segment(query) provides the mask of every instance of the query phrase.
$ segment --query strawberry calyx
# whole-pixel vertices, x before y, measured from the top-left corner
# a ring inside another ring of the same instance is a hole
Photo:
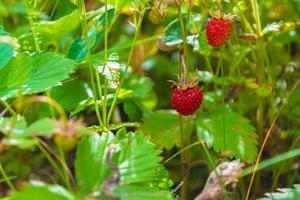
[[[190,89],[188,88],[193,88],[198,85],[199,80],[198,77],[193,77],[190,81],[186,82],[178,82],[171,80],[169,80],[167,81],[171,83],[171,88],[177,87],[178,88],[184,91],[185,90]]]
[[[212,12],[211,10],[209,13],[212,18],[225,20],[226,21],[234,21],[236,20],[236,16],[232,14],[226,14],[222,11],[218,10],[220,11]]]

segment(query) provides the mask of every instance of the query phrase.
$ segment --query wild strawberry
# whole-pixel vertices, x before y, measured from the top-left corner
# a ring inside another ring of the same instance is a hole
[[[79,130],[83,128],[82,120],[78,120],[70,119],[66,124],[62,122],[57,122],[57,124],[55,128],[54,138],[54,142],[65,151],[67,152],[73,149],[76,145],[80,136]]]
[[[182,115],[184,115],[186,116],[191,114],[195,112],[200,106],[202,102],[203,98],[203,93],[199,87],[197,86],[193,86],[195,87],[188,87],[188,88],[184,90],[179,87],[174,88],[171,97],[172,107],[176,109],[176,111]]]
[[[211,18],[206,25],[206,34],[208,42],[211,46],[215,47],[219,47],[224,44],[226,43],[230,36],[232,31],[232,21],[229,19],[223,18],[217,19],[219,18]]]

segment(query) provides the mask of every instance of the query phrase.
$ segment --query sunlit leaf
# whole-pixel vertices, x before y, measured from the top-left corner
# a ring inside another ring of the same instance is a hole
[[[154,144],[150,142],[145,138],[141,132],[134,133],[130,133],[126,135],[126,138],[120,140],[122,150],[124,154],[120,160],[118,167],[120,171],[121,179],[121,184],[128,184],[146,182],[152,180],[156,172],[156,169],[159,165],[160,160],[159,155],[161,152],[155,148]],[[144,153],[147,152],[147,154]]]
[[[154,188],[142,186],[135,185],[131,185],[129,186],[121,186],[115,189],[114,192],[115,194],[123,200],[131,200],[135,199],[142,200],[154,200],[152,199],[159,200],[172,200],[173,198],[170,191],[160,191]]]
[[[2,142],[7,145],[10,146],[17,146],[24,149],[30,148],[38,144],[38,140],[34,137],[37,136],[46,136],[51,137],[54,132],[55,127],[56,125],[56,121],[52,119],[46,118],[37,121],[33,123],[28,127],[25,118],[21,116],[17,116],[17,118],[11,117],[13,118],[1,118],[0,121],[0,132],[7,136],[4,138]]]
[[[249,120],[238,113],[226,109],[224,115],[221,109],[210,113],[207,116],[197,119],[197,132],[199,139],[204,141],[210,146],[214,147],[215,151],[219,152],[224,150],[229,152],[233,156],[242,160],[246,162],[252,162],[255,160],[257,151],[257,136],[255,132],[255,128],[249,123]]]
[[[44,183],[35,181],[27,185],[18,192],[13,195],[10,199],[13,200],[42,200],[40,199],[47,200],[80,200],[77,198],[70,192],[61,186],[57,185],[47,185]]]
[[[14,52],[14,48],[10,45],[6,43],[0,43],[0,69],[4,67],[9,61],[13,56]]]
[[[72,60],[64,58],[64,56],[60,54],[46,53],[35,53],[31,55],[25,53],[21,53],[17,58],[10,61],[10,63],[0,70],[0,97],[1,99],[16,97],[18,93],[19,89],[21,89],[23,95],[36,93],[44,91],[49,88],[53,86],[58,85],[60,81],[64,80],[69,77],[69,74],[74,71],[77,66],[76,62]]]
[[[295,183],[294,188],[287,188],[277,189],[278,192],[268,193],[265,194],[266,197],[259,199],[262,200],[296,200],[300,199],[300,185]]]
[[[77,150],[75,163],[75,167],[76,179],[78,183],[80,191],[84,193],[90,192],[94,188],[102,183],[106,177],[110,175],[111,171],[109,167],[106,164],[105,156],[109,145],[113,142],[114,138],[113,133],[107,132],[109,133],[102,133],[102,135],[95,134],[90,136],[85,137],[78,145]]]
[[[88,84],[83,82],[83,81],[76,79],[75,80],[67,81],[63,83],[63,85],[56,86],[51,89],[51,97],[55,100],[61,105],[62,105],[65,110],[70,111],[75,109],[79,104],[79,102],[83,101],[83,100],[88,98],[91,89]],[[74,92],[74,88],[76,88],[76,92]]]
[[[154,113],[144,117],[143,122],[142,126],[141,124],[141,129],[146,135],[150,136],[151,140],[152,141],[160,148],[165,148],[170,149],[176,145],[179,145],[180,139],[179,119],[179,115],[175,112],[171,111],[165,111],[162,110],[154,112]],[[162,123],[163,121],[163,125],[162,127]]]
[[[36,31],[40,34],[41,41],[45,44],[49,44],[52,42],[56,42],[58,45],[64,37],[68,34],[76,29],[80,24],[80,22],[79,13],[77,9],[70,14],[63,17],[57,20],[53,21],[47,21],[41,22],[34,27]]]

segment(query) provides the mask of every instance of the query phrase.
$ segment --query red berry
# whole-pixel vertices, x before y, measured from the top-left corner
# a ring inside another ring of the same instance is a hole
[[[209,44],[214,47],[219,47],[224,44],[226,43],[230,36],[232,31],[232,24],[231,20],[219,19],[213,18],[209,20],[206,26],[206,34],[208,41]]]
[[[176,109],[176,111],[182,115],[184,115],[186,116],[191,114],[197,110],[200,106],[202,102],[203,98],[203,93],[199,87],[197,86],[195,87],[189,88],[185,90],[183,90],[179,88],[175,88],[172,93],[171,99],[172,105],[172,107]]]

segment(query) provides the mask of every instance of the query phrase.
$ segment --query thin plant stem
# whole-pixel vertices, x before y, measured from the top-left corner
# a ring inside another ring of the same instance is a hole
[[[58,146],[58,149],[59,155],[63,169],[63,172],[65,179],[68,189],[72,190],[72,186],[70,180],[69,173],[66,162],[65,155],[61,147]]]
[[[164,165],[166,164],[179,155],[183,152],[184,152],[192,148],[193,147],[194,147],[204,142],[200,141],[197,141],[197,142],[191,144],[187,146],[182,149],[181,149],[174,154],[166,160],[163,162],[163,166]]]
[[[104,63],[103,70],[107,67],[108,57],[108,30],[109,26],[108,21],[108,11],[107,4],[108,6],[107,0],[105,0],[105,25],[104,42]],[[106,127],[108,125],[107,120],[107,101],[108,85],[108,81],[105,77],[104,79],[104,94],[102,110],[103,122],[103,123]]]
[[[50,19],[52,19],[54,17],[55,11],[58,5],[59,1],[60,0],[55,0],[55,3],[52,10],[50,15]]]
[[[184,151],[181,151],[181,166],[183,181],[182,188],[180,194],[180,199],[184,200],[185,199],[186,199],[187,188],[188,172],[188,168],[187,170],[188,165],[186,164],[188,164],[185,156]],[[180,137],[180,148],[183,149],[185,148],[184,142],[184,138],[183,125],[182,115],[179,115],[179,119]]]
[[[98,102],[97,93],[97,89],[98,87],[98,91],[101,98],[102,95],[101,88],[101,83],[99,79],[99,77],[94,67],[93,61],[93,57],[91,55],[91,50],[90,43],[88,38],[87,21],[85,7],[84,0],[80,0],[78,4],[79,7],[81,12],[81,22],[82,32],[86,46],[87,56],[87,61],[89,68],[90,75],[93,92],[94,93],[95,109],[96,115],[100,126],[103,126],[102,118],[101,117]],[[97,83],[97,88],[96,89],[96,85]],[[96,77],[96,81],[95,83],[95,79]]]
[[[71,172],[66,163],[65,158],[63,159],[45,142],[43,141],[44,140],[39,139],[40,144],[47,150],[50,154],[51,155],[60,163],[65,170],[68,175],[68,176],[72,182],[72,184],[75,186],[76,185],[75,180]]]
[[[187,41],[186,37],[187,33],[187,27],[185,27],[183,20],[181,9],[181,1],[179,0],[175,0],[176,7],[177,9],[177,13],[179,21],[181,33],[183,46],[182,53],[184,57],[184,61],[186,61],[187,49]],[[188,77],[189,77],[189,72],[188,67],[184,66],[187,64],[185,63],[183,64],[186,64],[182,66],[186,67],[184,76],[185,78]]]
[[[259,11],[258,4],[257,0],[250,0],[252,8],[255,21],[256,25],[256,32],[259,37],[261,34],[261,24]]]
[[[15,117],[17,116],[17,114],[9,104],[4,100],[2,100],[2,103],[5,107],[11,114],[12,115]]]
[[[8,177],[1,163],[0,164],[0,172],[4,179],[7,184],[12,191],[15,192],[16,190],[14,186]]]
[[[136,30],[134,36],[133,43],[130,50],[128,57],[128,58],[124,72],[121,78],[120,83],[116,91],[110,108],[108,114],[107,119],[107,123],[109,123],[112,116],[112,114],[116,105],[117,98],[120,92],[121,88],[123,84],[128,71],[130,62],[132,57],[134,48],[137,40],[138,35],[140,31],[141,23],[142,23],[145,11],[145,5],[142,1],[141,5],[141,9],[139,12],[139,18],[136,27],[135,26]]]
[[[50,115],[52,118],[55,118],[55,112],[53,107],[49,105]],[[51,95],[49,90],[47,90],[46,93],[47,97],[50,98],[51,98]]]
[[[255,164],[251,178],[248,188],[247,192],[246,197],[245,199],[247,200],[249,199],[251,190],[255,176],[256,172],[258,168],[259,164],[262,154],[262,153],[267,142],[269,138],[277,120],[282,111],[286,104],[283,103],[275,116],[275,117],[264,139],[258,155],[256,160]],[[287,101],[294,92],[299,85],[300,83],[300,78],[293,86],[286,98]]]
[[[226,147],[226,133],[225,126],[226,128],[225,121],[225,111],[226,107],[225,102],[225,90],[224,73],[224,62],[223,64],[224,60],[223,58],[224,50],[224,46],[222,46],[220,54],[220,58],[221,72],[222,84],[221,82],[222,86],[222,124],[223,140],[223,151],[225,151]]]
[[[275,188],[277,184],[282,171],[283,171],[284,167],[285,167],[286,161],[283,161],[279,167],[280,168],[276,171],[275,178],[273,178],[271,190],[273,191]],[[290,151],[296,147],[298,146],[300,139],[299,135],[292,143],[293,144],[289,147],[289,151]]]
[[[64,182],[67,187],[68,185],[68,181],[66,180],[65,179],[64,173],[61,171],[60,170],[60,169],[49,153],[47,151],[41,144],[37,144],[37,146],[40,150],[41,152],[45,157],[51,165],[55,171]]]
[[[34,22],[34,17],[32,11],[32,5],[30,5],[30,1],[29,0],[25,0],[26,7],[26,11],[27,17],[29,21],[30,26],[34,41],[36,49],[37,52],[41,52],[41,48],[40,46],[38,33],[35,28],[36,24],[35,20]]]

